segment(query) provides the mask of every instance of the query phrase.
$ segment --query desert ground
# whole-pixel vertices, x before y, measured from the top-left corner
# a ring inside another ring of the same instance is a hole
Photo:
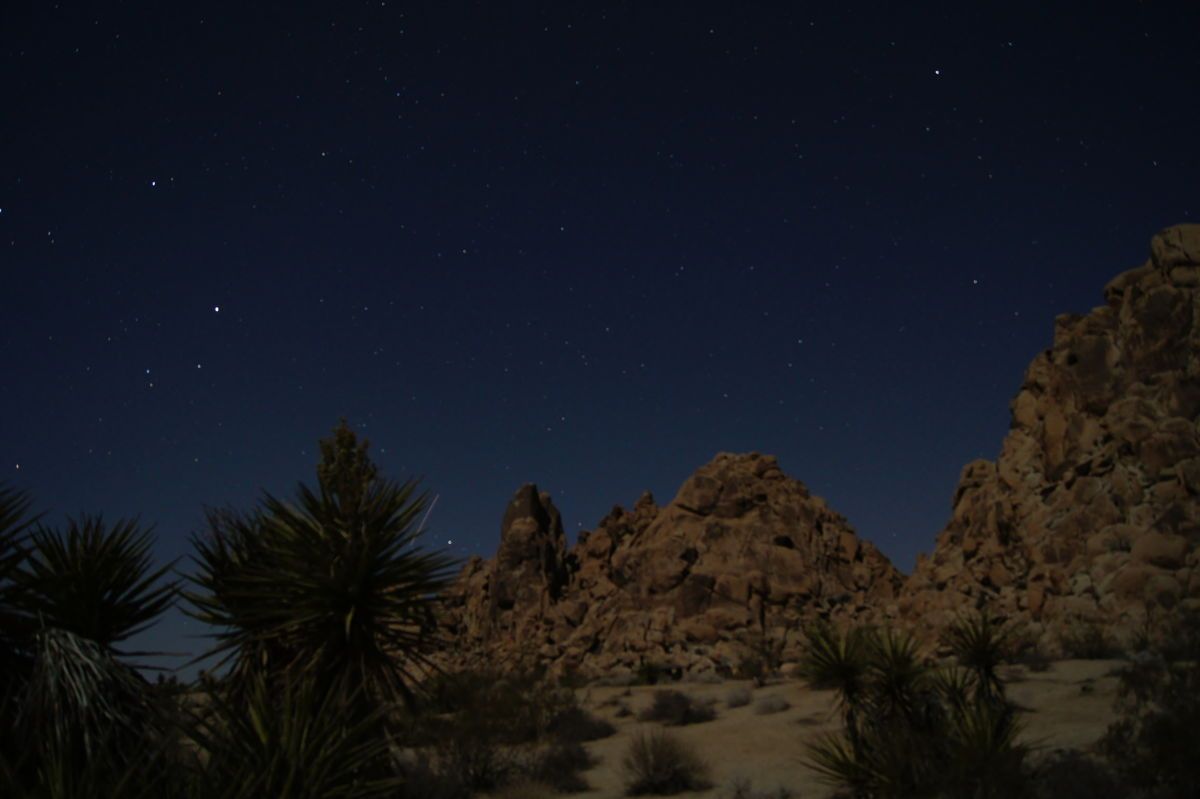
[[[579,689],[579,701],[587,709],[615,724],[618,734],[586,745],[598,764],[584,774],[592,789],[576,795],[590,799],[615,799],[624,795],[621,761],[632,737],[639,730],[656,728],[659,724],[637,721],[637,713],[651,703],[654,692],[667,688],[681,690],[700,702],[713,702],[718,715],[714,721],[671,728],[678,737],[692,745],[710,768],[712,788],[680,795],[718,798],[729,793],[731,782],[737,778],[750,779],[755,791],[790,790],[793,799],[827,799],[834,792],[801,762],[804,742],[814,736],[840,727],[831,692],[814,690],[801,681],[776,681],[756,689],[749,681],[728,680],[722,683],[672,683],[657,686],[613,687],[588,687]],[[1025,710],[1023,740],[1043,753],[1060,748],[1086,749],[1101,737],[1112,718],[1118,678],[1113,675],[1123,663],[1113,660],[1071,660],[1054,662],[1046,672],[1032,672],[1018,666],[1005,668],[1008,697]],[[755,708],[763,696],[781,696],[791,707],[781,712],[760,715]],[[727,708],[726,698],[738,688],[751,689],[751,702],[743,707]],[[624,717],[617,715],[618,703],[624,703],[633,713]]]

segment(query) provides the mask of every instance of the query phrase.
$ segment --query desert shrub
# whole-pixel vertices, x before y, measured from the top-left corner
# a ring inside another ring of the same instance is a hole
[[[502,741],[503,733],[497,733],[495,727],[487,722],[476,722],[466,719],[442,728],[434,738],[433,748],[436,753],[439,774],[451,775],[472,792],[492,790],[505,784],[519,772],[519,758],[514,748]]]
[[[557,741],[564,743],[579,743],[607,738],[615,733],[616,729],[611,723],[578,706],[570,706],[558,712],[548,723],[548,734]]]
[[[579,742],[556,742],[536,754],[527,768],[529,778],[538,783],[548,786],[561,793],[575,793],[589,790],[589,785],[580,773],[592,767],[596,762]]]
[[[435,739],[453,734],[452,728],[464,725],[471,727],[470,734],[477,738],[484,733],[497,744],[514,745],[529,743],[545,736],[554,720],[578,707],[573,691],[555,687],[531,673],[500,673],[481,671],[464,671],[437,675],[422,685],[424,699],[418,707],[418,717],[426,723],[417,725],[413,731],[419,737],[407,741],[415,746],[421,743],[420,736],[432,734]]]
[[[1101,743],[1101,750],[1121,777],[1147,795],[1167,799],[1200,796],[1200,738],[1195,733],[1200,727],[1200,614],[1183,612],[1175,621],[1174,628],[1164,639],[1171,642],[1169,650],[1139,652],[1121,672],[1116,707],[1119,717],[1108,729]]]
[[[1118,777],[1106,763],[1077,750],[1055,750],[1032,767],[1030,784],[1034,788],[1030,799],[1096,799],[1100,797],[1128,796],[1129,792]]]
[[[651,706],[638,715],[641,721],[657,721],[669,726],[679,726],[710,721],[716,717],[715,710],[710,706],[697,703],[689,695],[673,690],[660,690],[655,693]]]
[[[622,762],[627,795],[671,795],[687,791],[703,790],[710,787],[707,769],[693,749],[671,734],[661,729],[649,733],[640,732],[634,737]]]
[[[1101,626],[1093,622],[1078,622],[1060,635],[1060,643],[1066,657],[1074,659],[1112,659],[1121,657],[1123,653],[1119,643]]]
[[[751,690],[745,686],[739,686],[732,689],[728,694],[726,698],[726,704],[728,708],[734,708],[746,706],[751,702],[752,696]]]
[[[752,781],[748,778],[742,777],[734,777],[725,787],[721,795],[721,799],[793,799],[794,794],[791,790],[781,786],[772,791],[758,791],[754,790]]]
[[[780,695],[768,695],[759,699],[755,706],[754,712],[759,715],[764,715],[777,713],[785,711],[790,708],[790,703]]]

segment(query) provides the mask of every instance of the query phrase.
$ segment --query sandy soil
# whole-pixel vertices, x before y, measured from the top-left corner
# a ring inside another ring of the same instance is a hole
[[[839,728],[830,692],[809,690],[803,682],[781,682],[753,690],[751,705],[729,709],[725,698],[738,686],[750,687],[749,682],[729,681],[719,684],[679,684],[666,686],[682,690],[699,700],[716,699],[717,717],[714,721],[671,729],[683,740],[693,745],[710,767],[713,789],[683,795],[719,798],[727,794],[730,781],[739,776],[751,780],[756,791],[789,788],[794,799],[825,799],[833,794],[800,760],[804,742],[817,734]],[[1046,672],[1033,673],[1014,667],[1006,674],[1009,697],[1027,711],[1025,741],[1041,748],[1085,748],[1097,741],[1113,718],[1117,661],[1059,661]],[[619,733],[586,746],[600,762],[585,775],[593,790],[577,795],[589,799],[613,799],[624,795],[620,763],[633,734],[640,729],[651,729],[659,725],[636,721],[637,712],[648,705],[659,686],[631,687],[629,697],[620,697],[627,689],[616,687],[593,687],[580,690],[581,703],[596,714],[613,722]],[[755,705],[764,695],[779,694],[792,705],[788,710],[770,715],[757,715]],[[622,698],[635,716],[616,718],[613,700]]]

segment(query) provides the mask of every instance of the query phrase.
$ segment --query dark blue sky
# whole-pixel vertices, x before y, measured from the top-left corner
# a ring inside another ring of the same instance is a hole
[[[250,507],[262,489],[282,494],[315,475],[316,443],[343,415],[372,441],[375,458],[392,477],[420,476],[437,499],[430,536],[460,554],[493,554],[506,499],[525,480],[552,491],[572,534],[648,488],[664,503],[688,474],[721,450],[771,452],[907,571],[942,527],[961,465],[997,454],[1024,366],[1050,343],[1054,315],[1098,306],[1107,279],[1144,261],[1156,229],[1200,217],[1198,4],[1114,1],[1103,18],[1079,4],[1020,3],[983,13],[970,4],[837,3],[791,13],[766,4],[377,2],[298,5],[116,4],[103,10],[13,2],[0,9],[0,268],[3,274],[0,478],[32,491],[51,522],[85,510],[155,523],[161,559],[186,556],[206,506]],[[147,639],[154,645],[194,650],[175,614]]]

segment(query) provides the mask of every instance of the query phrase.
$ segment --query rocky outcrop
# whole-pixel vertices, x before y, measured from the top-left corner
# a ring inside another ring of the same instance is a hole
[[[1200,224],[1170,227],[1153,238],[1149,262],[1114,278],[1104,289],[1105,304],[1084,315],[1062,315],[1055,320],[1053,346],[1033,360],[1011,405],[1011,426],[996,462],[979,460],[965,465],[952,502],[952,515],[931,556],[921,558],[900,599],[900,612],[920,629],[934,630],[964,607],[983,606],[1022,623],[1051,652],[1059,648],[1063,633],[1081,623],[1097,623],[1119,636],[1130,636],[1150,614],[1170,612],[1182,603],[1200,605],[1200,433]]]
[[[443,623],[452,640],[453,665],[489,665],[503,668],[539,664],[556,673],[577,672],[585,676],[620,676],[646,662],[692,674],[728,671],[752,648],[766,639],[780,647],[784,658],[796,653],[801,622],[811,618],[872,620],[897,596],[903,578],[874,546],[859,539],[843,517],[781,471],[773,456],[721,454],[685,481],[672,503],[660,508],[647,493],[629,510],[616,506],[593,531],[581,534],[570,552],[563,551],[561,524],[548,497],[529,485],[519,490],[503,520],[500,551],[494,560],[472,559],[445,597]]]

